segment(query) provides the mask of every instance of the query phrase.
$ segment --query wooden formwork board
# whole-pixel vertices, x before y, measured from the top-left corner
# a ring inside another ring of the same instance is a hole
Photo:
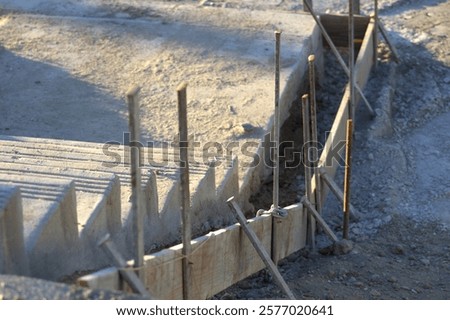
[[[192,265],[192,299],[207,299],[239,281],[263,269],[265,266],[252,245],[239,225],[235,224],[226,228],[215,231],[192,241],[192,253],[189,260]],[[144,257],[145,285],[156,299],[182,299],[182,278],[181,265],[182,257],[181,250],[183,245],[178,245]],[[305,241],[304,237],[306,226],[301,203],[287,207],[288,218],[276,226],[282,236],[273,244],[280,247],[279,251],[282,257],[303,248]],[[116,290],[120,289],[120,278],[117,268],[108,268],[87,276],[82,277],[77,281],[80,285],[92,288],[112,289]],[[249,220],[249,224],[264,245],[267,251],[271,253],[272,241],[272,218],[269,214]]]
[[[285,208],[289,213],[286,218],[274,218],[273,225],[272,254],[272,260],[276,262],[305,247],[306,243],[306,236],[307,216],[303,208],[302,204],[295,204]]]
[[[342,157],[345,149],[346,133],[346,125],[348,118],[348,110],[350,94],[349,85],[347,84],[344,95],[342,99],[330,132],[321,155],[319,162],[324,168],[329,176],[333,179],[339,166],[344,163],[337,161],[336,156]],[[355,81],[362,89],[366,85],[373,65],[374,49],[374,43],[373,38],[375,30],[375,23],[373,18],[370,18],[358,56],[355,65]],[[321,189],[321,198],[323,202],[330,190],[325,184]],[[362,99],[357,93],[355,96],[355,106]],[[312,182],[312,190],[315,191],[315,178],[313,175]]]
[[[348,15],[324,14],[320,16],[320,20],[327,31],[329,35],[336,47],[348,47]],[[367,16],[354,15],[354,28],[355,48],[359,49],[364,38],[371,18]],[[328,44],[325,40],[323,45],[328,46]]]

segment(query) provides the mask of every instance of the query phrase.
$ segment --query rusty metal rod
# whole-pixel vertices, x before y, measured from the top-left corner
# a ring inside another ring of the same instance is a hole
[[[188,140],[187,113],[187,83],[185,82],[179,85],[177,89],[178,102],[179,124],[180,173],[181,214],[182,216],[182,243],[183,241],[182,253],[183,257],[182,262],[183,286],[183,299],[187,300],[191,298],[191,287],[192,283],[191,274],[191,266],[189,262],[189,257],[191,253],[191,247],[192,231],[191,226],[190,203],[189,174],[189,168],[188,149],[189,145]]]
[[[377,57],[378,53],[377,48],[378,50],[378,18],[379,20],[378,14],[379,16],[378,9],[378,0],[374,0],[374,16],[373,14],[374,20],[374,25],[375,23],[374,30],[373,38],[374,46],[374,55],[373,59],[374,63],[374,66],[377,67],[378,63]]]
[[[152,297],[141,280],[136,274],[135,272],[130,269],[128,269],[128,265],[126,261],[122,256],[116,247],[111,239],[109,234],[107,234],[98,242],[98,246],[104,250],[104,251],[110,258],[118,269],[121,275],[135,293],[138,293],[148,298],[148,299],[152,299]]]
[[[143,266],[144,246],[144,217],[141,205],[141,172],[140,165],[141,161],[140,157],[141,153],[140,142],[140,128],[139,105],[139,93],[140,89],[138,86],[134,86],[126,93],[129,113],[130,148],[131,185],[132,191],[131,197],[133,218],[134,254],[134,264],[138,275],[142,280],[144,276],[141,268]]]
[[[346,157],[345,162],[346,160],[344,183],[344,195],[343,210],[344,214],[343,229],[343,239],[349,239],[349,220],[350,214],[349,210],[350,206],[350,189],[351,167],[351,159],[353,127],[353,122],[350,118],[347,121],[347,126],[346,137],[347,141],[346,146]]]
[[[303,127],[303,162],[304,166],[305,186],[305,196],[310,202],[313,196],[312,193],[311,179],[312,181],[312,171],[309,154],[309,148],[311,140],[310,119],[309,96],[306,94],[302,96],[302,105]],[[310,246],[314,251],[315,245],[315,221],[314,217],[309,216],[308,223],[308,241]]]
[[[350,95],[348,112],[349,114],[348,119],[354,119],[355,113],[355,98],[354,91],[355,87],[354,64],[354,9],[355,11],[354,4],[355,0],[349,0],[349,4],[348,27],[348,40],[349,60],[348,64],[349,68],[349,87]]]
[[[314,153],[314,164],[313,162],[314,170],[315,189],[314,192],[314,203],[317,211],[320,213],[322,208],[321,199],[321,183],[319,171],[319,157],[317,123],[317,114],[316,95],[315,68],[315,56],[311,54],[308,58],[309,70],[310,94],[310,111],[311,131],[311,135],[312,149]]]
[[[327,42],[347,76],[350,77],[350,71],[337,49],[320,20],[316,15],[307,1],[305,1],[304,4],[317,24],[323,36]],[[355,84],[355,89],[357,90],[365,104],[368,110],[372,117],[376,115],[368,100],[366,98],[358,84]]]
[[[280,109],[279,105],[280,91],[280,53],[281,31],[275,31],[275,103],[274,122],[274,126],[273,130],[274,134],[274,155],[273,182],[273,208],[278,210],[279,204],[279,153],[280,131]]]
[[[227,204],[228,204],[233,214],[240,224],[244,232],[247,236],[257,252],[263,261],[274,278],[276,282],[286,295],[292,300],[296,300],[295,296],[290,289],[277,268],[271,259],[269,254],[253,230],[248,226],[248,222],[239,206],[234,199],[234,197],[232,197],[227,200]]]

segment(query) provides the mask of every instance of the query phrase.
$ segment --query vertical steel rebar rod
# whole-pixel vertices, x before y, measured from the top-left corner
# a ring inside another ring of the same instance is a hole
[[[129,114],[130,146],[130,153],[131,181],[132,193],[131,197],[133,220],[134,244],[134,266],[139,277],[143,279],[144,275],[144,271],[142,270],[144,253],[144,214],[141,207],[141,172],[140,165],[141,161],[140,157],[141,153],[140,142],[140,129],[139,106],[139,94],[140,88],[136,86],[128,91],[126,95],[128,104]]]
[[[322,35],[327,42],[339,63],[348,77],[350,77],[349,69],[327,32],[320,20],[316,15],[312,8],[307,1],[303,3],[305,5],[321,31]],[[368,110],[372,117],[376,115],[373,109],[358,84],[355,84],[355,87],[365,104]]]
[[[346,146],[346,155],[345,162],[346,160],[344,183],[344,192],[343,211],[344,215],[343,226],[343,239],[349,239],[349,231],[350,209],[350,190],[351,168],[351,158],[352,144],[353,126],[353,122],[350,118],[347,121],[347,126],[346,137],[347,141]]]
[[[311,139],[310,134],[310,121],[309,96],[306,94],[302,96],[302,105],[303,127],[303,158],[305,181],[305,197],[311,202],[312,193],[311,186],[311,182],[312,176],[311,171],[311,167],[309,159],[309,147]],[[308,241],[311,248],[315,249],[315,219],[309,215]]]
[[[349,108],[348,107],[349,113],[349,119],[354,119],[355,111],[355,99],[354,94],[355,88],[354,73],[354,9],[353,5],[355,0],[349,0],[349,13],[348,24],[349,58],[349,87],[350,91]]]
[[[181,184],[180,182],[182,225],[182,240],[183,244],[182,251],[183,258],[182,262],[183,284],[183,299],[187,300],[191,298],[191,267],[189,263],[189,258],[191,251],[191,243],[192,235],[190,209],[189,171],[188,146],[189,148],[188,138],[187,115],[187,83],[185,81],[179,85],[177,89],[178,102],[179,124],[180,174]]]
[[[373,33],[374,41],[373,39],[374,45],[374,56],[373,60],[374,62],[374,66],[377,67],[378,62],[377,58],[378,38],[378,0],[374,0],[374,25],[375,23],[374,30],[374,35]]]
[[[274,167],[273,170],[273,208],[278,210],[279,204],[279,166],[280,168],[279,159],[279,153],[280,131],[280,109],[279,105],[280,91],[280,53],[281,31],[275,31],[275,103],[274,122],[274,126],[273,130],[274,134],[274,159],[273,163]]]
[[[316,209],[320,214],[321,210],[321,182],[319,168],[319,152],[318,148],[319,144],[318,142],[317,119],[316,90],[315,89],[316,84],[315,79],[315,56],[311,54],[308,58],[309,68],[310,95],[310,109],[311,131],[311,135],[312,149],[314,153],[314,164],[313,162],[314,170],[315,189],[314,194],[314,202]]]

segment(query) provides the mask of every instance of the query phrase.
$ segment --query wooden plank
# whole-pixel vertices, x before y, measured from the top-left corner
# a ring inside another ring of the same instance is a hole
[[[192,264],[192,284],[191,293],[193,299],[206,299],[220,292],[235,283],[259,271],[265,267],[257,253],[239,225],[235,224],[227,228],[212,232],[192,241],[192,253],[189,260]],[[182,246],[181,244],[144,257],[145,274],[146,274],[145,282],[148,289],[157,299],[182,299]],[[116,290],[120,289],[117,282],[118,274],[117,269],[109,268],[80,278],[78,284],[91,288],[99,288]],[[271,240],[272,218],[269,214],[249,220],[249,225],[264,245],[265,249],[270,253],[271,247]],[[125,286],[125,290],[131,290]]]
[[[349,86],[347,85],[329,135],[326,142],[322,153],[319,162],[329,177],[333,179],[340,164],[337,157],[342,157],[345,149],[346,131],[346,124],[348,117],[348,101],[350,97]],[[355,65],[355,82],[362,88],[365,86],[368,80],[373,63],[373,49],[374,19],[370,19]],[[328,185],[322,185],[321,197],[323,203],[329,191]],[[312,184],[312,190],[315,191],[316,181],[315,176],[311,178]],[[355,99],[355,105],[357,105],[361,98],[357,93]]]
[[[277,261],[305,247],[306,243],[306,236],[307,232],[306,228],[307,224],[307,216],[303,208],[302,204],[298,203],[285,208],[288,212],[287,217],[282,219],[280,218],[274,219],[274,232],[277,236],[272,239],[272,246],[273,248],[272,253],[276,255],[271,258],[275,261]]]
[[[355,64],[355,81],[362,89],[365,86],[369,77],[371,69],[373,65],[373,58],[374,52],[373,48],[374,44],[373,38],[375,30],[375,22],[373,18],[371,18],[366,30],[359,54],[358,54],[356,63]],[[360,98],[356,93],[355,104],[357,104]]]
[[[323,25],[336,46],[339,47],[348,47],[348,15],[324,14],[319,16]],[[358,51],[364,38],[370,19],[371,18],[366,16],[354,15],[355,33],[355,47]],[[328,47],[328,45],[324,40],[324,45]]]

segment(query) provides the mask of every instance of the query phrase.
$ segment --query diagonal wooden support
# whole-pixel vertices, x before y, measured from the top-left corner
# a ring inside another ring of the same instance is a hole
[[[311,202],[303,196],[302,203],[306,208],[308,213],[313,216],[316,220],[321,226],[327,235],[331,238],[333,242],[337,242],[338,240],[337,236],[334,233],[325,221],[316,210]]]
[[[337,49],[322,23],[313,10],[310,4],[305,0],[304,4],[315,21],[321,31],[323,36],[329,45],[332,51],[336,57],[339,63],[348,77],[350,77],[350,71]],[[371,116],[374,117],[376,116],[375,112],[366,98],[358,84],[355,83],[355,88],[363,100]]]
[[[322,180],[329,188],[335,196],[340,202],[342,205],[344,201],[344,195],[342,191],[339,187],[329,175],[323,167],[319,168],[320,177]],[[355,220],[359,219],[359,215],[356,209],[350,203],[350,217]]]
[[[400,59],[397,51],[395,47],[390,40],[388,33],[384,26],[380,20],[378,20],[378,28],[383,36],[391,51],[393,55],[393,58],[396,63],[400,63]]]
[[[247,226],[248,222],[239,206],[232,196],[227,202],[231,210],[236,218],[240,224],[245,233],[263,261],[266,265],[269,271],[272,275],[277,283],[287,296],[292,300],[296,300],[295,296],[290,289],[277,268],[271,259],[269,253],[265,249],[263,245],[255,233],[252,229]]]
[[[138,293],[149,299],[152,299],[152,297],[141,280],[136,274],[135,272],[130,269],[128,269],[128,265],[126,261],[122,256],[112,241],[109,234],[107,234],[99,241],[98,246],[102,248],[105,252],[114,262],[119,271],[122,276],[128,283],[135,293]]]

